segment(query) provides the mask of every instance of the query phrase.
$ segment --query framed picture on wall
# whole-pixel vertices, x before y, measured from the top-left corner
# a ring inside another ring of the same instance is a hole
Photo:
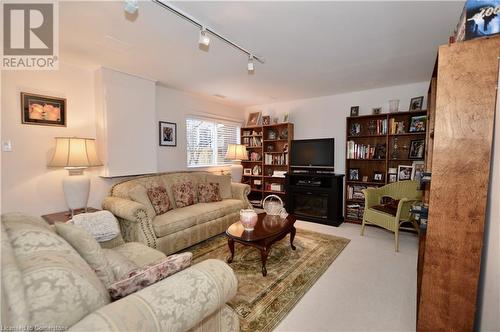
[[[166,146],[175,147],[176,145],[177,138],[176,127],[176,123],[173,123],[161,121],[159,123],[159,145],[162,146]]]
[[[21,116],[23,124],[29,124],[51,126],[57,126],[66,127],[66,98],[53,97],[21,92]]]

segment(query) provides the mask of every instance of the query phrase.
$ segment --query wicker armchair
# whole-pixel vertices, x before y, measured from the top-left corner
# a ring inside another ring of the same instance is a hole
[[[417,181],[400,181],[377,188],[364,189],[363,192],[365,196],[365,207],[361,231],[363,237],[366,224],[371,224],[379,226],[395,233],[395,250],[399,252],[399,231],[401,223],[409,220],[418,233],[419,229],[415,220],[410,220],[410,211],[411,205],[422,199],[422,193],[418,188],[419,186]],[[390,206],[381,204],[382,197],[389,197],[396,201],[397,205]]]

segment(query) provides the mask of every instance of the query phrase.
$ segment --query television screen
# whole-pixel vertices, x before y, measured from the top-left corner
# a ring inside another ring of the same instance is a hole
[[[334,168],[334,138],[328,138],[326,139],[295,140],[293,140],[291,146],[290,163],[292,167],[315,167]]]

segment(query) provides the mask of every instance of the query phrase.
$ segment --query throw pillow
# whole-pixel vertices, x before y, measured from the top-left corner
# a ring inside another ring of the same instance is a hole
[[[169,211],[172,207],[170,206],[170,202],[167,191],[166,191],[165,187],[161,186],[155,186],[148,189],[147,194],[155,211],[156,215],[160,215],[165,213]]]
[[[177,208],[181,208],[187,206],[193,205],[195,201],[195,196],[193,184],[190,180],[185,182],[177,183],[172,186],[172,189]]]
[[[116,282],[109,286],[108,289],[110,296],[114,301],[144,288],[158,281],[163,279],[188,267],[191,265],[192,253],[187,252],[187,253],[178,254],[169,256],[165,259],[157,263],[149,265],[143,268],[139,268],[129,273],[127,278]]]
[[[114,277],[113,283],[114,282],[127,278],[128,274],[139,267],[139,266],[134,263],[129,259],[121,253],[111,249],[103,249],[103,253],[113,273]]]
[[[220,194],[220,190],[219,185],[220,184],[211,182],[206,184],[204,183],[199,183],[198,186],[198,199],[199,203],[204,203],[217,202],[222,200],[222,198]]]
[[[149,217],[152,218],[156,215],[155,210],[148,196],[147,189],[142,185],[137,185],[131,189],[128,194],[131,200],[144,205]]]
[[[220,192],[222,199],[228,199],[232,198],[231,183],[231,176],[229,175],[220,175],[210,174],[208,175],[207,176],[207,183],[217,183],[219,184]]]
[[[73,224],[55,223],[55,227],[58,234],[68,242],[80,255],[94,271],[103,284],[107,287],[114,281],[114,275],[107,261],[99,244],[92,235],[82,228]]]

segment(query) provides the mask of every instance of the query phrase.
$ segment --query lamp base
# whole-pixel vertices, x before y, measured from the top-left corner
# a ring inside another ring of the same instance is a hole
[[[243,171],[243,167],[240,160],[234,160],[232,165],[230,166],[231,176],[232,182],[241,183],[242,179]]]
[[[89,196],[90,186],[90,178],[83,174],[73,175],[72,176],[70,171],[70,175],[63,179],[63,188],[67,205],[69,208],[72,218],[74,214],[74,210],[82,208],[86,210]]]

